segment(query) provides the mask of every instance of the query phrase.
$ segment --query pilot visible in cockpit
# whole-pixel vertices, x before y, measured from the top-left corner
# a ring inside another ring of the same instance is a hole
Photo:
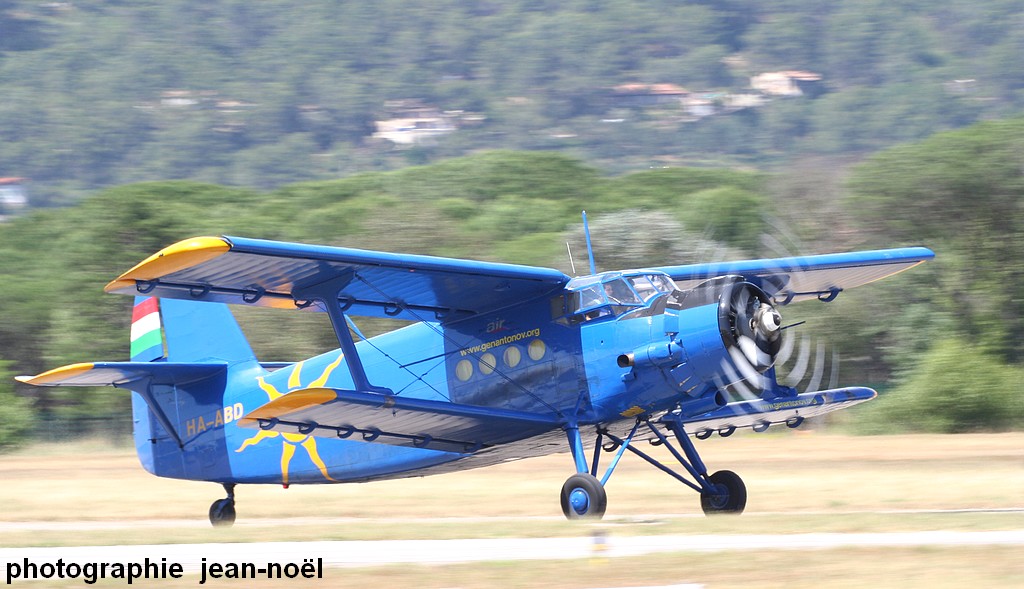
[[[605,293],[609,302],[613,304],[629,304],[639,302],[635,293],[621,280],[615,280],[604,283]]]

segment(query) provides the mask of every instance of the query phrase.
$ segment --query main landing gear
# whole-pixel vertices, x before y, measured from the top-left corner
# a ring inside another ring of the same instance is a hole
[[[624,453],[628,450],[700,494],[701,507],[706,515],[743,513],[747,496],[743,480],[732,471],[722,470],[709,475],[705,466],[682,424],[670,414],[653,424],[649,419],[638,419],[628,436],[624,440],[604,430],[598,430],[591,465],[587,464],[579,427],[566,427],[572,454],[576,463],[577,473],[568,478],[562,488],[560,500],[563,512],[568,519],[600,519],[604,515],[607,505],[607,496],[604,487]],[[632,445],[633,439],[641,426],[645,426],[657,438],[656,443],[667,448],[693,480],[687,478]],[[602,450],[616,453],[604,474],[599,480],[598,471]],[[674,435],[682,451],[676,448],[659,428],[660,424],[667,427]]]
[[[209,517],[211,524],[215,527],[231,527],[235,521],[236,517],[234,497],[234,484],[224,483],[223,486],[227,494],[226,498],[214,501],[209,510]]]
[[[607,504],[607,495],[601,481],[589,473],[578,473],[570,477],[563,486],[561,493],[561,504],[564,515],[569,519],[580,519],[584,518],[599,519],[604,515]]]

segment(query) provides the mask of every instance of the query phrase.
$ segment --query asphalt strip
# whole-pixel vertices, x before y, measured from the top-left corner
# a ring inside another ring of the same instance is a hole
[[[969,546],[1024,545],[1024,530],[1004,531],[938,531],[875,533],[828,533],[761,535],[678,535],[613,537],[596,534],[592,537],[549,538],[278,542],[181,544],[69,547],[1,548],[0,559],[4,570],[9,570],[9,563],[32,563],[37,566],[56,563],[85,565],[89,563],[177,563],[185,574],[199,573],[204,564],[253,563],[257,566],[314,563],[325,568],[360,567],[400,564],[440,564],[491,561],[546,560],[592,558],[617,558],[669,552],[717,552],[741,550],[782,550],[833,549],[847,547]]]
[[[341,526],[355,523],[362,524],[378,522],[385,523],[436,524],[539,521],[537,522],[565,522],[565,517],[559,516],[512,516],[409,518],[393,518],[329,517],[247,518],[236,520],[234,528],[300,527],[313,525],[320,526]],[[210,529],[210,523],[204,518],[190,519],[90,520],[64,521],[0,521],[0,533],[40,531],[47,532],[81,532],[128,529],[154,529],[169,528]],[[1005,508],[940,509],[902,510],[801,511],[799,515],[820,515],[825,516],[874,514],[879,515],[997,513],[1024,513],[1024,507]],[[613,527],[620,524],[654,524],[677,520],[704,520],[707,516],[702,513],[685,514],[643,514],[627,516],[608,516],[593,525]],[[765,516],[792,515],[794,512],[769,512],[765,511],[750,515]]]

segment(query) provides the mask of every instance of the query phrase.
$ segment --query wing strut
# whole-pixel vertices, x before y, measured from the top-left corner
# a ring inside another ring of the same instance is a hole
[[[347,366],[353,381],[354,387],[357,391],[392,394],[390,389],[370,384],[353,339],[344,310],[350,305],[343,306],[341,292],[355,277],[355,272],[349,269],[332,278],[315,284],[299,287],[297,284],[293,292],[297,305],[303,307],[315,302],[320,304],[329,315]]]

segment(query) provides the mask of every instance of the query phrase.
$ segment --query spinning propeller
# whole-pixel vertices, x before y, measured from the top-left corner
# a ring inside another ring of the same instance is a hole
[[[825,342],[815,342],[807,331],[799,336],[788,329],[803,324],[800,322],[785,326],[777,306],[785,305],[788,298],[783,294],[785,285],[773,285],[770,279],[765,281],[765,287],[774,286],[779,290],[772,289],[774,298],[755,286],[731,292],[729,324],[732,340],[726,339],[731,362],[722,362],[719,384],[743,400],[762,398],[766,392],[777,392],[780,387],[788,387],[790,391],[811,392],[821,390],[827,367],[831,370],[826,388],[837,387],[839,361],[838,352],[833,351],[829,360]],[[777,239],[765,235],[763,241],[776,257],[792,256]]]
[[[723,338],[729,349],[730,356],[736,368],[745,379],[758,381],[763,373],[774,366],[777,355],[781,348],[782,320],[781,315],[775,308],[766,294],[754,285],[744,282],[735,282],[723,295],[723,302],[729,301],[720,307],[720,325],[723,331]]]

